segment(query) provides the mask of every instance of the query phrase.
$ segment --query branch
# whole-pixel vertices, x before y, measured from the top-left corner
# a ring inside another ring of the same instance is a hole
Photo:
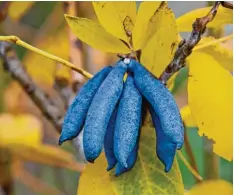
[[[32,79],[26,71],[24,67],[16,55],[15,51],[11,47],[9,43],[4,42],[0,42],[0,57],[1,57],[3,61],[3,65],[6,71],[8,71],[15,80],[19,82],[19,83],[27,94],[29,95],[32,100],[39,108],[46,118],[54,125],[58,132],[62,131],[61,130],[61,126],[63,121],[64,111],[59,109],[59,108],[51,98],[42,90],[34,83]]]
[[[76,66],[69,62],[63,59],[48,53],[33,46],[23,41],[19,38],[15,36],[0,36],[0,41],[11,42],[23,47],[41,55],[58,62],[64,65],[81,74],[88,78],[92,78],[93,75],[86,71],[82,69],[76,67]]]
[[[182,40],[179,45],[174,55],[174,57],[170,63],[163,72],[159,78],[165,85],[171,76],[182,68],[186,65],[186,58],[191,54],[194,47],[198,44],[201,39],[202,34],[205,32],[207,24],[212,21],[215,17],[219,6],[220,6],[221,3],[224,7],[230,7],[229,3],[228,3],[217,1],[211,9],[209,13],[205,16],[201,18],[197,18],[193,24],[193,26],[192,24],[193,30],[188,40]]]
[[[233,4],[225,1],[221,1],[222,6],[229,9],[233,9]]]

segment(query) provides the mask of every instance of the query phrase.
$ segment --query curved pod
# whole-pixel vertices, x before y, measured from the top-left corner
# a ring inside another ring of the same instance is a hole
[[[123,78],[126,71],[128,67],[121,61],[119,61],[109,74],[105,80],[101,85],[94,97],[88,111],[84,127],[84,135],[83,140],[84,150],[86,158],[89,162],[93,162],[101,153],[108,124],[111,116],[121,95],[123,88]]]
[[[110,72],[112,68],[112,67],[109,66],[104,68],[100,71],[82,87],[70,106],[69,107],[64,119],[62,130],[59,140],[60,145],[64,142],[68,140],[70,140],[76,137],[81,131],[84,124],[86,115],[89,107],[94,96],[101,84]]]
[[[131,60],[129,64],[129,69],[134,75],[134,79],[136,86],[141,93],[147,100],[153,108],[155,112],[158,116],[161,124],[163,133],[166,135],[169,140],[176,144],[178,150],[182,147],[184,140],[184,129],[180,112],[176,103],[173,96],[167,88],[156,78],[145,68],[140,64],[134,60]]]

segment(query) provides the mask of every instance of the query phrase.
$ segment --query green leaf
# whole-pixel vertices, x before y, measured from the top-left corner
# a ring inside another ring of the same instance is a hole
[[[141,131],[140,145],[138,153],[138,158],[136,163],[132,170],[117,177],[114,176],[114,170],[109,173],[105,170],[107,166],[104,154],[103,154],[96,160],[94,164],[88,164],[84,172],[80,178],[78,192],[79,195],[88,195],[92,194],[105,195],[120,195],[124,194],[129,195],[129,194],[140,195],[153,195],[157,194],[172,195],[183,195],[184,191],[183,184],[180,171],[178,165],[177,160],[175,160],[172,168],[169,173],[165,173],[163,164],[159,160],[156,156],[155,149],[156,142],[155,141],[155,130],[148,126],[144,126]]]
[[[142,64],[156,76],[158,77],[162,73],[165,68],[170,62],[177,46],[178,38],[178,33],[174,14],[171,9],[168,8],[167,4],[162,4],[158,10],[157,9],[157,14],[153,17],[156,22],[155,25],[155,32],[152,38],[147,42],[146,46],[142,49],[142,53],[141,60]]]
[[[157,22],[150,19],[158,12],[156,12],[159,7],[161,3],[160,1],[156,2],[143,1],[140,5],[138,12],[135,26],[133,30],[133,46],[135,50],[141,49],[145,43],[147,39],[152,33],[148,28],[148,26],[155,25],[154,22]]]
[[[205,16],[211,9],[211,7],[204,7],[206,8],[201,8],[194,10],[191,11],[179,17],[178,17],[176,21],[178,26],[178,30],[181,32],[182,31],[188,32],[192,31],[192,25],[196,18],[200,18]],[[207,27],[211,28],[215,28],[222,27],[222,25],[227,24],[232,24],[233,22],[233,11],[230,9],[225,8],[220,6],[214,19],[212,22],[208,23]]]
[[[125,54],[130,52],[130,51],[126,45],[121,41],[112,35],[107,32],[106,31],[101,25],[86,18],[72,17],[74,16],[65,15],[65,17],[69,26],[73,32],[79,39],[88,44],[94,48],[107,52],[116,53],[123,53]]]
[[[129,41],[127,35],[126,36],[126,31],[130,31],[131,32],[134,26],[136,18],[136,4],[134,1],[122,2],[116,2],[108,1],[110,2],[104,1],[106,2],[98,1],[94,1],[93,4],[94,9],[101,25],[106,29],[106,31],[118,38],[126,41],[127,42]]]

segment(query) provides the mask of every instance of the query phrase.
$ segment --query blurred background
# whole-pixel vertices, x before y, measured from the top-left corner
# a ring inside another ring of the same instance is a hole
[[[85,17],[97,20],[91,2],[0,2],[0,35],[16,35],[26,42],[30,44],[62,58],[70,61],[77,66],[86,70],[91,73],[95,73],[103,67],[116,61],[117,57],[113,54],[107,54],[92,48],[76,39],[76,38],[70,31],[64,17],[64,13],[76,16]],[[75,171],[42,163],[38,161],[30,162],[30,158],[20,161],[20,166],[13,166],[14,162],[13,154],[0,147],[0,184],[9,187],[9,191],[13,191],[16,195],[47,194],[76,194],[79,173]],[[11,117],[25,114],[29,114],[35,117],[40,124],[40,134],[44,143],[57,145],[59,133],[53,127],[43,116],[34,104],[21,88],[3,69],[2,62],[0,61],[0,127],[6,120],[1,120],[3,113],[8,113]],[[58,95],[55,89],[56,84],[55,80],[61,85],[72,85],[74,90],[78,90],[85,80],[82,76],[72,72],[68,69],[53,61],[20,47],[14,45],[18,56],[23,63],[27,71],[32,77],[35,82],[53,98],[59,102],[63,101]],[[199,137],[196,127],[187,129],[188,138],[198,166],[198,170],[202,177],[207,178],[220,178],[232,182],[233,174],[232,163],[225,160],[212,153],[212,143],[205,138]],[[187,94],[186,90],[187,78],[187,69],[183,68],[176,79],[173,91],[180,108],[187,104]],[[194,9],[210,5],[210,2],[183,2],[169,2],[169,6],[174,12],[176,17]],[[188,189],[197,182],[194,177],[180,159],[178,158],[182,174],[185,188]],[[213,31],[209,29],[208,34],[218,37],[232,33],[232,25],[227,25],[225,28]],[[76,151],[70,143],[66,143],[61,148],[75,155]],[[222,46],[232,49],[232,39]],[[23,174],[12,168],[13,167],[24,170]],[[187,38],[190,33],[182,33],[181,36]],[[186,157],[187,154],[183,147],[182,151]],[[16,131],[20,131],[19,125]],[[31,155],[37,155],[32,152]]]

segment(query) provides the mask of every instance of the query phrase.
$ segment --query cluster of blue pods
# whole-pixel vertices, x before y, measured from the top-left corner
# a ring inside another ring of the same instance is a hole
[[[79,135],[83,129],[83,147],[85,158],[88,162],[93,163],[100,154],[104,146],[105,155],[108,163],[107,171],[115,167],[115,174],[118,176],[132,168],[136,162],[139,142],[140,131],[142,120],[142,110],[143,106],[142,102],[146,100],[151,115],[156,134],[156,154],[165,167],[165,172],[168,172],[172,166],[176,151],[182,147],[184,140],[184,128],[178,107],[172,95],[168,89],[142,65],[133,59],[121,59],[113,66],[109,66],[104,68],[100,71],[82,87],[67,111],[64,121],[61,135],[59,141],[60,146],[65,141],[73,139]],[[124,74],[127,73],[127,77],[124,82]]]

